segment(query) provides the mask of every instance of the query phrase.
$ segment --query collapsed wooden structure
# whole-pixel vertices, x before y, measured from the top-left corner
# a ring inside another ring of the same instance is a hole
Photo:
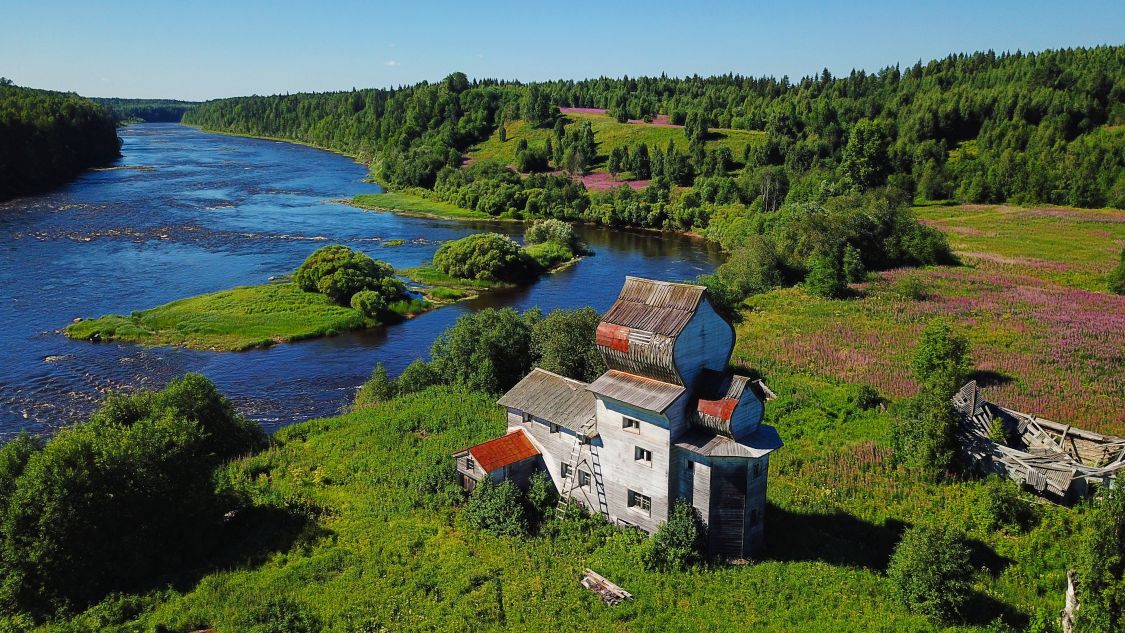
[[[592,570],[587,568],[581,582],[584,587],[600,595],[603,601],[608,605],[613,605],[617,604],[623,600],[633,598],[632,594],[628,592]]]
[[[1093,485],[1112,485],[1119,470],[1125,469],[1125,439],[1098,434],[1009,409],[984,400],[975,381],[970,381],[953,398],[953,403],[961,417],[958,432],[962,453],[979,472],[1001,474],[1054,501],[1066,503],[1090,493]],[[994,441],[994,426],[1003,425],[1001,434],[1010,440],[1005,444]]]

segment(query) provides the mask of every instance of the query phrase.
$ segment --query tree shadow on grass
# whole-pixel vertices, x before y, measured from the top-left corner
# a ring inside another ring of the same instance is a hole
[[[274,553],[290,551],[298,547],[310,547],[317,542],[332,535],[332,531],[320,525],[317,514],[301,508],[263,506],[242,509],[227,520],[217,530],[210,549],[194,565],[154,578],[141,589],[153,589],[170,586],[180,592],[191,591],[205,576],[220,570],[252,569],[266,562]]]
[[[1005,374],[991,370],[987,370],[977,369],[969,374],[968,379],[976,381],[980,387],[1002,386],[1013,382],[1014,378]]]
[[[786,562],[819,561],[834,565],[867,569],[880,574],[885,574],[895,548],[909,524],[889,518],[883,525],[877,525],[843,512],[824,514],[805,514],[790,511],[767,503],[765,537],[765,559]],[[973,592],[964,611],[965,623],[977,625],[987,624],[999,617],[1018,630],[1023,630],[1029,622],[1026,615],[982,593]],[[974,571],[982,570],[994,578],[1014,561],[998,554],[987,544],[975,539],[965,539],[970,552],[970,564]]]

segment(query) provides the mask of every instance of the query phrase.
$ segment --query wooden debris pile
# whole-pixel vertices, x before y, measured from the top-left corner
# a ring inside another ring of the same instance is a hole
[[[581,582],[584,587],[600,595],[603,601],[608,605],[614,605],[619,603],[625,599],[632,599],[633,595],[592,570],[587,568]]]

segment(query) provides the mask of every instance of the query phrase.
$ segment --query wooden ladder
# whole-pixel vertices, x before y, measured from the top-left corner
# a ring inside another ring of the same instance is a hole
[[[590,448],[592,477],[598,500],[599,508],[598,512],[608,520],[609,516],[608,506],[601,466],[599,453],[595,444],[591,443]]]
[[[563,479],[563,490],[558,502],[556,510],[556,518],[559,519],[563,518],[569,505],[573,490],[577,485],[578,469],[583,441],[583,436],[581,432],[577,432],[568,460],[564,463],[569,467],[569,475]],[[560,473],[561,476],[567,473]]]

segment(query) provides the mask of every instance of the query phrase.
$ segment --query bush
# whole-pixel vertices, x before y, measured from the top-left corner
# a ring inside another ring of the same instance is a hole
[[[525,250],[526,254],[530,257],[541,270],[548,270],[558,265],[574,259],[575,255],[570,249],[563,245],[553,242],[529,245]]]
[[[982,530],[989,531],[1000,529],[1013,533],[1023,532],[1032,527],[1039,517],[1036,507],[1022,497],[1019,486],[1008,478],[995,475],[991,475],[983,481],[973,510],[978,524]]]
[[[11,491],[0,528],[0,602],[16,609],[39,615],[86,606],[110,592],[176,569],[185,562],[196,563],[216,537],[221,518],[236,500],[215,492],[214,469],[222,462],[264,445],[264,434],[259,427],[235,414],[229,402],[202,376],[190,374],[169,384],[163,391],[111,397],[87,423],[64,429],[28,458]]]
[[[361,387],[357,393],[353,403],[353,411],[368,407],[389,400],[399,394],[395,380],[390,379],[385,367],[382,363],[378,363],[373,371],[371,376]]]
[[[934,390],[938,396],[951,398],[965,382],[972,367],[971,348],[967,338],[953,331],[952,324],[941,318],[931,321],[925,328],[914,353],[911,366],[915,378],[924,390]]]
[[[843,271],[845,278],[848,283],[857,283],[863,281],[866,277],[866,269],[863,263],[859,250],[855,247],[849,244],[845,248],[843,256]]]
[[[305,607],[287,598],[275,598],[269,600],[259,607],[249,612],[245,630],[251,633],[317,633],[322,630],[319,620]]]
[[[352,295],[350,302],[352,308],[367,318],[372,319],[376,319],[387,309],[387,303],[383,296],[377,292],[372,290],[362,290]]]
[[[1125,295],[1125,248],[1123,248],[1120,255],[1120,261],[1116,267],[1107,275],[1107,284],[1110,291],[1116,294]]]
[[[1078,577],[1080,608],[1077,613],[1078,631],[1121,631],[1125,626],[1125,489],[1118,483],[1115,487],[1103,490],[1086,519],[1087,532],[1079,553]]]
[[[661,524],[650,540],[647,548],[644,552],[644,560],[647,568],[653,570],[682,570],[700,561],[706,540],[706,530],[694,507],[685,500],[679,498],[675,503],[667,521]]]
[[[548,161],[549,159],[545,148],[525,148],[518,151],[516,158],[516,170],[525,174],[530,173],[547,171],[549,167]]]
[[[533,223],[525,232],[525,242],[529,244],[537,244],[551,242],[565,246],[573,252],[578,253],[584,251],[584,245],[572,225],[557,219],[548,219]]]
[[[892,555],[887,574],[896,589],[899,600],[913,611],[941,622],[949,622],[960,615],[971,594],[972,571],[969,548],[957,534],[943,527],[916,526],[907,530]]]
[[[763,236],[752,236],[746,240],[745,246],[734,250],[723,264],[717,268],[715,275],[719,281],[740,302],[753,294],[764,293],[783,284],[783,265],[771,241]]]
[[[937,481],[953,469],[956,452],[955,432],[958,424],[958,415],[949,399],[931,390],[925,390],[914,397],[900,403],[892,421],[891,438],[896,460],[930,481]]]
[[[556,488],[549,474],[545,471],[539,470],[532,475],[526,497],[527,505],[527,514],[532,523],[537,526],[547,520],[558,504],[559,498]]]
[[[387,263],[375,260],[363,253],[355,252],[343,245],[330,245],[321,248],[310,255],[294,274],[294,281],[303,291],[323,293],[338,305],[348,305],[353,295],[365,289],[379,293],[387,304],[406,295],[404,284],[394,276],[394,269]]]
[[[809,258],[807,265],[808,272],[804,282],[805,289],[811,294],[825,298],[840,298],[845,295],[847,288],[841,262],[837,257],[830,255],[815,255]]]
[[[586,307],[574,310],[554,310],[544,318],[535,322],[531,332],[531,352],[536,366],[583,382],[591,382],[605,372],[606,365],[595,344],[595,333],[602,316],[593,309]]]
[[[534,278],[537,266],[520,246],[507,237],[496,233],[481,233],[445,243],[438,249],[433,258],[433,265],[440,271],[452,277],[465,279],[494,280],[522,283]]]
[[[913,273],[900,276],[893,284],[893,291],[898,295],[908,300],[921,301],[926,299],[929,295],[929,289],[921,277]]]
[[[465,518],[470,526],[499,536],[522,536],[527,534],[528,524],[521,492],[510,480],[497,484],[486,476],[478,484],[470,496],[464,511]]]
[[[460,316],[455,324],[443,332],[434,342],[431,348],[432,366],[444,384],[463,384],[473,389],[493,393],[501,393],[511,388],[531,370],[531,329],[539,317],[538,311],[531,311],[522,316],[510,308],[488,309]]]

